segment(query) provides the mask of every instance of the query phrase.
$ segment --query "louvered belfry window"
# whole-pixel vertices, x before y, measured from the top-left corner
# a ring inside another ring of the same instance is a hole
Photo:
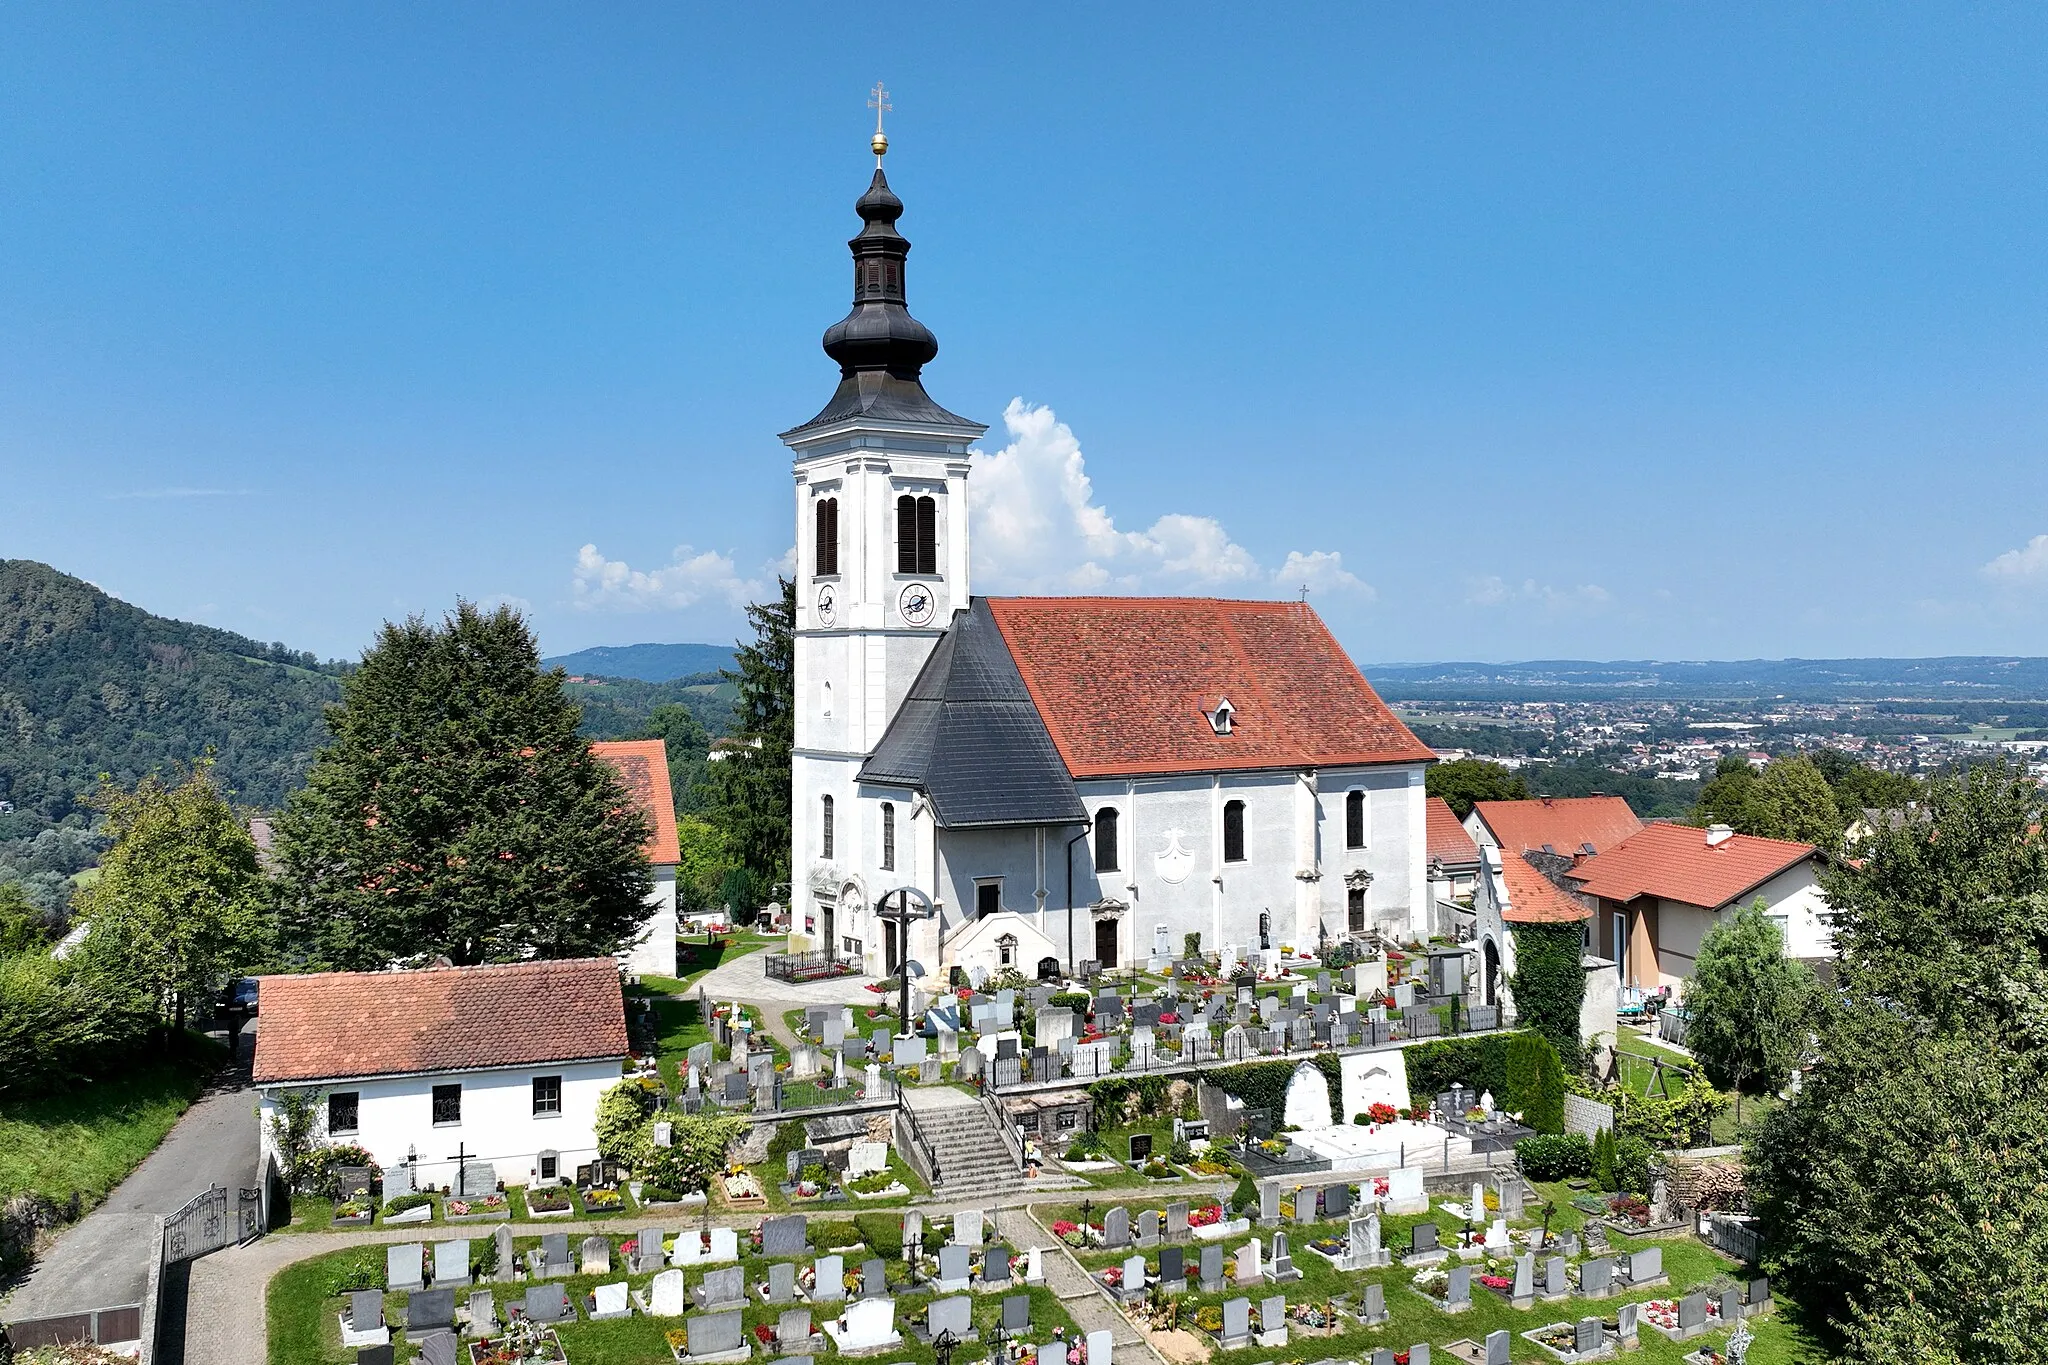
[[[816,503],[815,513],[816,553],[816,575],[836,575],[839,571],[839,542],[838,507],[836,498],[823,498]]]
[[[898,534],[898,574],[936,574],[936,503],[931,496],[900,495],[897,504]]]

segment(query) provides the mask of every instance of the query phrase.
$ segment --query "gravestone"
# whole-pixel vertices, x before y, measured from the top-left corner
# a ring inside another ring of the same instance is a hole
[[[1439,1230],[1437,1224],[1432,1221],[1416,1223],[1411,1229],[1411,1255],[1434,1253],[1439,1248]]]
[[[1029,1330],[1031,1318],[1031,1298],[1027,1295],[1013,1295],[1004,1297],[1001,1310],[1001,1326],[1005,1332],[1014,1333]]]
[[[1221,1292],[1223,1285],[1223,1259],[1222,1248],[1213,1242],[1201,1248],[1200,1277],[1202,1292],[1211,1294]]]
[[[1235,1259],[1235,1277],[1238,1284],[1243,1285],[1259,1283],[1264,1279],[1262,1264],[1262,1243],[1255,1237],[1243,1247]]]
[[[1720,1311],[1720,1319],[1723,1324],[1732,1324],[1743,1316],[1742,1296],[1740,1290],[1731,1288],[1722,1292],[1719,1303]]]
[[[968,1209],[956,1212],[952,1241],[962,1246],[979,1247],[985,1243],[984,1215],[979,1209]]]
[[[1489,1332],[1485,1340],[1485,1365],[1510,1365],[1510,1333],[1504,1329]]]
[[[1284,1296],[1274,1296],[1264,1299],[1261,1306],[1261,1332],[1259,1340],[1262,1347],[1284,1347],[1287,1343],[1288,1331],[1287,1324],[1286,1301]]]
[[[563,1286],[554,1282],[530,1287],[525,1294],[523,1309],[525,1316],[537,1322],[550,1323],[562,1321],[570,1315],[570,1308]]]
[[[1008,1250],[1000,1247],[991,1247],[985,1252],[983,1260],[983,1283],[988,1286],[1007,1285],[1011,1279],[1011,1258]]]
[[[828,1334],[833,1336],[841,1354],[851,1354],[880,1349],[896,1344],[900,1339],[894,1327],[895,1300],[885,1296],[862,1299],[848,1306],[838,1323],[838,1330],[834,1331],[831,1324],[826,1325]]]
[[[1105,1330],[1097,1330],[1088,1332],[1085,1341],[1085,1351],[1083,1365],[1112,1365],[1113,1341],[1112,1332]]]
[[[1707,1313],[1707,1295],[1703,1292],[1696,1292],[1681,1297],[1678,1302],[1678,1328],[1682,1336],[1696,1335],[1704,1330]]]
[[[467,1199],[487,1197],[497,1191],[497,1181],[494,1164],[482,1161],[466,1161],[459,1171],[459,1196]]]
[[[796,1256],[808,1252],[807,1239],[808,1222],[805,1215],[793,1214],[784,1216],[765,1218],[761,1225],[762,1239],[762,1256],[767,1257]]]
[[[1223,1319],[1220,1339],[1225,1350],[1241,1347],[1249,1340],[1250,1302],[1248,1298],[1238,1298],[1225,1301],[1223,1307]]]
[[[880,1258],[869,1258],[863,1262],[861,1269],[861,1294],[864,1299],[884,1296],[887,1292],[887,1264]]]
[[[1293,1265],[1289,1249],[1288,1239],[1284,1231],[1274,1234],[1272,1249],[1272,1263],[1268,1271],[1268,1278],[1276,1282],[1283,1282],[1299,1277],[1299,1273]]]
[[[384,1328],[382,1292],[374,1290],[351,1292],[347,1318],[349,1332],[359,1334],[372,1333]]]
[[[662,1230],[657,1227],[642,1228],[634,1240],[635,1249],[629,1265],[635,1273],[649,1273],[661,1268],[664,1259]]]
[[[1580,1291],[1583,1296],[1593,1298],[1605,1298],[1613,1292],[1613,1260],[1607,1256],[1585,1260],[1580,1266]]]
[[[1112,1207],[1104,1217],[1104,1244],[1106,1248],[1119,1249],[1129,1246],[1131,1242],[1128,1212],[1122,1205]]]
[[[744,1305],[746,1301],[744,1273],[741,1267],[733,1266],[707,1272],[696,1292],[698,1306],[705,1311],[712,1312]]]
[[[387,1247],[387,1289],[399,1292],[415,1291],[424,1287],[424,1246],[420,1243],[404,1243]]]
[[[743,1348],[744,1334],[743,1313],[738,1308],[725,1311],[700,1313],[686,1319],[687,1350],[693,1358],[738,1352]]]
[[[1365,1286],[1360,1314],[1362,1320],[1370,1324],[1378,1324],[1386,1321],[1389,1315],[1386,1306],[1383,1286],[1378,1281],[1372,1281]]]
[[[382,1180],[383,1198],[388,1201],[402,1195],[416,1192],[415,1177],[415,1168],[409,1164],[401,1164],[385,1169]]]
[[[1459,1265],[1449,1269],[1445,1300],[1447,1309],[1454,1310],[1471,1307],[1471,1270],[1469,1266]]]
[[[1587,1317],[1577,1320],[1574,1331],[1574,1350],[1576,1354],[1586,1355],[1600,1350],[1603,1344],[1603,1336],[1601,1319],[1594,1317]]]
[[[1170,1294],[1184,1292],[1186,1275],[1184,1251],[1176,1245],[1161,1249],[1159,1279]]]
[[[1160,1220],[1158,1212],[1154,1210],[1146,1210],[1140,1214],[1138,1222],[1137,1245],[1144,1247],[1153,1247],[1158,1245],[1160,1240]]]
[[[541,1254],[542,1264],[541,1275],[548,1278],[566,1276],[573,1272],[574,1264],[571,1258],[568,1233],[549,1233],[542,1236]]]
[[[1628,1277],[1632,1285],[1644,1284],[1663,1276],[1662,1249],[1657,1246],[1632,1253],[1628,1261]]]
[[[488,1290],[476,1290],[469,1295],[467,1305],[470,1332],[475,1335],[489,1335],[497,1326],[497,1314],[494,1294]]]
[[[1534,1257],[1532,1252],[1515,1257],[1514,1265],[1512,1296],[1515,1307],[1526,1307],[1534,1298]]]
[[[632,1316],[627,1283],[621,1281],[595,1286],[591,1292],[590,1313],[592,1320],[608,1320]]]
[[[920,1066],[926,1062],[928,1055],[928,1046],[925,1039],[919,1035],[907,1035],[896,1040],[892,1058],[893,1064],[901,1067]]]
[[[1506,1172],[1495,1178],[1500,1215],[1510,1220],[1518,1220],[1523,1216],[1524,1188],[1521,1178],[1513,1172]]]
[[[972,1299],[966,1296],[951,1296],[932,1300],[927,1309],[926,1330],[929,1337],[936,1338],[944,1332],[951,1332],[956,1341],[965,1341],[972,1333]]]
[[[1132,1165],[1141,1165],[1149,1160],[1153,1149],[1153,1137],[1150,1133],[1139,1132],[1131,1135],[1129,1139],[1129,1160]]]
[[[669,1269],[657,1273],[651,1282],[647,1299],[647,1312],[657,1316],[680,1316],[684,1313],[686,1301],[684,1273],[677,1269]]]
[[[814,1264],[813,1285],[810,1296],[815,1300],[836,1300],[844,1298],[844,1265],[842,1256],[834,1254],[818,1257]]]
[[[1189,1206],[1185,1201],[1168,1204],[1166,1211],[1165,1236],[1170,1242],[1186,1238],[1189,1230],[1188,1218]]]
[[[1325,1188],[1322,1193],[1323,1216],[1333,1219],[1347,1216],[1351,1208],[1352,1201],[1348,1184],[1337,1184]]]
[[[1567,1262],[1563,1256],[1554,1256],[1547,1259],[1544,1264],[1543,1284],[1540,1292],[1545,1299],[1558,1299],[1568,1296],[1570,1292],[1567,1276]]]
[[[1134,1255],[1126,1260],[1122,1268],[1121,1292],[1127,1298],[1134,1298],[1141,1295],[1147,1283],[1147,1265],[1145,1257],[1141,1255]]]
[[[466,1239],[452,1239],[436,1243],[434,1249],[433,1287],[439,1288],[451,1285],[466,1285],[470,1279],[470,1241]]]
[[[611,1272],[611,1249],[609,1241],[602,1236],[592,1235],[584,1239],[579,1247],[580,1275],[603,1275]]]
[[[1627,1343],[1635,1341],[1638,1335],[1638,1321],[1642,1305],[1630,1302],[1621,1304],[1618,1309],[1618,1334],[1621,1341]]]
[[[1267,1182],[1259,1186],[1260,1205],[1259,1210],[1259,1218],[1261,1222],[1272,1222],[1280,1219],[1280,1190],[1277,1183]]]
[[[958,1292],[969,1288],[971,1268],[971,1253],[967,1247],[954,1243],[941,1248],[938,1255],[937,1283],[941,1292]]]
[[[778,1318],[775,1330],[778,1352],[785,1354],[796,1351],[809,1349],[814,1331],[810,1309],[798,1307],[785,1310]]]
[[[440,1330],[418,1339],[415,1360],[419,1365],[458,1365],[458,1342],[452,1331]]]
[[[792,1262],[778,1261],[769,1266],[767,1302],[781,1304],[793,1301],[796,1293],[796,1267]]]

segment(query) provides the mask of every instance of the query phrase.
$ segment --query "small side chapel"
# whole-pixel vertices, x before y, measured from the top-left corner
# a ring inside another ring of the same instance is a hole
[[[972,594],[967,498],[971,446],[987,428],[937,405],[921,382],[938,342],[907,310],[903,207],[881,169],[888,142],[877,128],[875,174],[855,206],[853,309],[822,338],[841,378],[822,411],[780,437],[794,454],[797,563],[792,931],[877,975],[893,974],[907,955],[935,977],[954,965],[1041,975],[1177,953],[1198,932],[1204,950],[1298,947],[1372,930],[1397,939],[1430,932],[1434,903],[1428,875],[1424,771],[1434,756],[1386,706],[1306,603],[1185,598],[986,598]],[[876,906],[905,886],[923,893],[936,912],[902,930]]]

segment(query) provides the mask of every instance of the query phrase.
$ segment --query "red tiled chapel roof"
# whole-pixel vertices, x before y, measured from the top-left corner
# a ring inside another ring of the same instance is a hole
[[[643,849],[650,864],[672,865],[680,861],[674,798],[664,741],[659,739],[620,741],[602,741],[591,743],[591,753],[611,766],[651,822],[652,832]]]

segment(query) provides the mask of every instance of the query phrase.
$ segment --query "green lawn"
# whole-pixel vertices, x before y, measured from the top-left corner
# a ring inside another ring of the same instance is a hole
[[[1607,1300],[1566,1300],[1519,1311],[1477,1284],[1476,1267],[1471,1309],[1446,1315],[1408,1285],[1415,1273],[1398,1266],[1363,1272],[1341,1273],[1307,1244],[1316,1239],[1346,1235],[1343,1220],[1256,1230],[1269,1249],[1274,1230],[1286,1231],[1293,1261],[1303,1278],[1282,1286],[1258,1285],[1210,1296],[1194,1292],[1181,1299],[1181,1322],[1191,1324],[1198,1309],[1242,1295],[1256,1300],[1283,1292],[1291,1304],[1349,1296],[1355,1304],[1365,1282],[1380,1281],[1392,1319],[1385,1326],[1367,1327],[1345,1317],[1345,1331],[1328,1340],[1295,1336],[1285,1355],[1367,1359],[1380,1346],[1403,1350],[1420,1341],[1439,1347],[1462,1337],[1481,1342],[1488,1332],[1505,1328],[1514,1334],[1511,1350],[1514,1361],[1550,1361],[1556,1359],[1519,1335],[1524,1330],[1594,1314],[1611,1319],[1622,1299],[1674,1298],[1694,1289],[1733,1282],[1743,1273],[1738,1265],[1692,1237],[1647,1241],[1616,1236],[1612,1240],[1617,1251],[1661,1244],[1670,1284]],[[1817,1358],[1817,1346],[1800,1331],[1792,1305],[1783,1305],[1772,1314],[1751,1321],[1757,1340],[1748,1359],[1756,1365],[1778,1365]],[[1398,1251],[1409,1244],[1410,1228],[1429,1216],[1448,1240],[1459,1228],[1447,1214],[1435,1209],[1428,1215],[1386,1217],[1381,1222],[1386,1245]],[[1675,1365],[1702,1342],[1670,1343],[1645,1326],[1640,1350],[1627,1358],[1651,1365]],[[1245,1365],[1274,1358],[1272,1351],[1253,1347],[1211,1354],[1213,1365]],[[1135,1250],[1077,1252],[1080,1262],[1092,1273],[1123,1263]],[[1123,1201],[1131,1210],[1134,1233],[1139,1212],[1180,1198],[1169,1189],[1155,1189],[1145,1201]],[[1585,1217],[1560,1199],[1552,1228],[1571,1229],[1583,1223]],[[1056,1219],[1080,1222],[1078,1203],[1038,1209],[1048,1225]],[[1225,1257],[1235,1256],[1250,1234],[1225,1239]],[[1533,1226],[1541,1220],[1540,1206],[1530,1205],[1532,1216],[1516,1226]],[[1148,1273],[1157,1274],[1157,1250],[1147,1252]],[[1540,1187],[1549,1198],[1570,1193],[1561,1187]],[[1099,1224],[1108,1203],[1097,1204],[1090,1217]],[[1198,1265],[1200,1242],[1190,1244],[1190,1262]]]
[[[1654,1090],[1656,1068],[1651,1064],[1654,1059],[1690,1071],[1700,1070],[1697,1060],[1639,1036],[1625,1033],[1617,1046],[1617,1077],[1623,1087],[1640,1094]],[[1774,1096],[1744,1096],[1741,1101],[1739,1121],[1733,1105],[1713,1120],[1709,1139],[1713,1145],[1732,1145],[1740,1142],[1744,1132],[1779,1102]],[[1666,1071],[1665,1080],[1674,1092],[1685,1082],[1685,1076]]]
[[[184,1056],[139,1067],[56,1095],[0,1103],[0,1199],[33,1189],[63,1206],[75,1193],[87,1207],[96,1204],[156,1147],[197,1096],[225,1054],[218,1044],[196,1036]]]
[[[689,938],[679,938],[677,948],[678,976],[642,975],[639,981],[648,991],[663,994],[683,994],[693,991],[698,979],[723,963],[735,960],[768,946],[769,940],[754,938],[735,939],[724,936],[702,940]]]
[[[385,1261],[384,1247],[337,1251],[289,1267],[272,1279],[267,1296],[270,1365],[351,1365],[355,1352],[340,1349],[338,1317],[347,1290],[382,1286]],[[664,1334],[686,1320],[637,1317],[603,1323],[580,1321],[560,1328],[564,1348],[576,1365],[655,1365],[670,1360]],[[812,1219],[812,1248],[858,1246],[845,1254],[847,1269],[854,1270],[865,1256],[898,1252],[897,1214]],[[932,1296],[927,1279],[913,1289],[908,1283],[908,1265],[892,1258],[889,1268],[892,1292],[897,1296],[896,1322],[905,1339],[886,1359],[932,1365],[935,1353],[908,1332]],[[1030,1290],[1034,1334],[1045,1340],[1057,1326],[1073,1333],[1074,1323],[1049,1290]],[[652,1276],[618,1273],[601,1277],[578,1276],[559,1281],[576,1304],[598,1283],[624,1281],[644,1292]],[[761,1303],[757,1296],[743,1312],[747,1329],[775,1323],[785,1306]],[[974,1295],[976,1328],[991,1326],[1000,1315],[1001,1293]],[[765,1280],[767,1260],[742,1254],[749,1286]],[[523,1297],[523,1284],[493,1286],[500,1308]],[[386,1294],[387,1321],[403,1301],[402,1295]],[[536,1235],[515,1239],[519,1253],[539,1245]],[[625,1265],[617,1250],[630,1233],[612,1237],[615,1267]],[[413,1359],[411,1347],[400,1336],[399,1361]],[[828,1358],[837,1356],[828,1339],[817,1355]],[[704,1272],[689,1268],[684,1273],[693,1286]],[[830,1307],[820,1304],[813,1309],[814,1324]],[[467,1291],[457,1291],[458,1306],[466,1305]]]

